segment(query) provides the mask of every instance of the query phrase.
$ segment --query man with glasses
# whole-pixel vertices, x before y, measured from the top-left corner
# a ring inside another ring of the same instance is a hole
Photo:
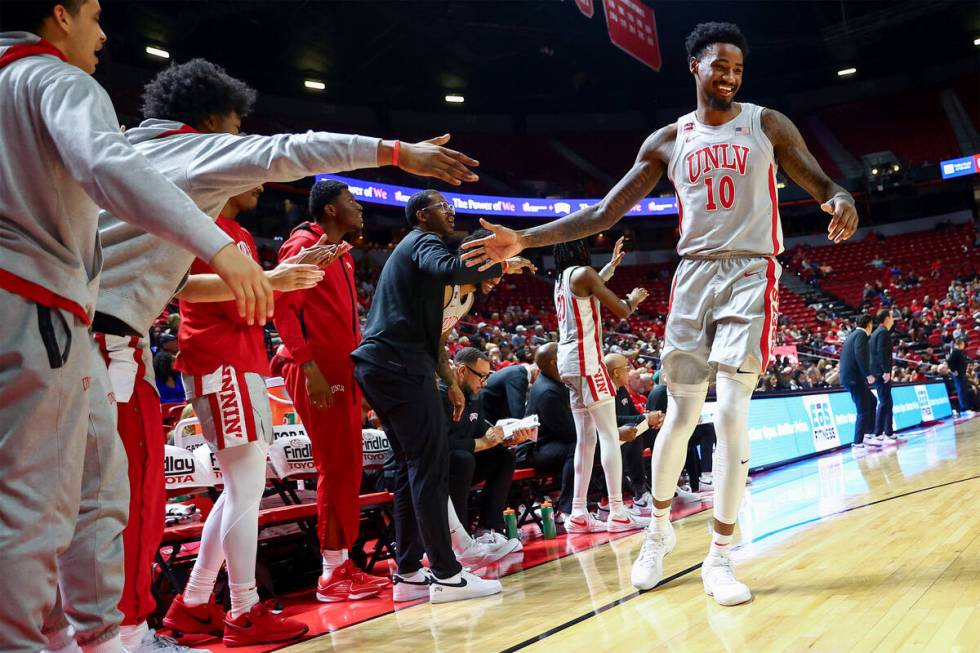
[[[440,346],[445,287],[451,284],[474,284],[503,274],[503,264],[493,265],[484,271],[468,268],[446,246],[443,239],[454,231],[455,211],[438,191],[426,190],[414,194],[406,205],[406,217],[412,229],[393,251],[381,273],[364,329],[362,344],[351,354],[355,365],[355,377],[369,403],[380,418],[400,463],[396,480],[395,515],[398,572],[393,579],[398,596],[428,597],[435,603],[462,600],[501,592],[500,582],[484,580],[463,570],[452,550],[447,512],[449,455],[443,401],[436,385],[436,373],[446,385],[446,396],[453,408],[453,421],[461,419],[466,400],[456,375],[451,370],[445,348]],[[427,554],[431,571],[423,571],[421,560],[423,552]]]
[[[489,357],[477,349],[470,347],[459,350],[454,358],[455,367],[453,371],[466,399],[462,420],[450,421],[453,410],[444,385],[440,388],[449,425],[448,438],[450,451],[449,480],[450,495],[458,517],[464,527],[469,526],[468,497],[474,483],[485,482],[480,498],[479,528],[486,531],[504,531],[503,513],[515,467],[515,457],[513,451],[504,445],[504,429],[486,422],[481,393],[491,373]],[[516,445],[528,439],[527,429],[516,431],[508,445]]]

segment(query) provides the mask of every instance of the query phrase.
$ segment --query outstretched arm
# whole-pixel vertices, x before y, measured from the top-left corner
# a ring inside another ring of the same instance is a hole
[[[592,267],[583,267],[576,270],[571,277],[571,286],[574,293],[583,297],[590,294],[596,297],[600,304],[608,309],[618,318],[627,318],[635,311],[639,304],[647,298],[648,294],[645,289],[635,288],[625,300],[620,299],[604,282],[597,272]]]
[[[676,125],[670,125],[659,130],[646,139],[632,168],[599,203],[579,210],[552,222],[522,231],[516,231],[481,220],[481,224],[493,233],[488,237],[464,243],[461,248],[469,250],[461,257],[470,266],[481,264],[481,269],[515,255],[525,249],[575,240],[603,231],[616,223],[634,206],[651,192],[665,172],[676,134]]]
[[[777,111],[766,109],[761,116],[762,127],[766,135],[772,143],[777,163],[795,183],[799,185],[821,204],[821,209],[832,216],[828,229],[828,238],[836,243],[846,240],[854,234],[858,226],[858,217],[853,198],[849,192],[829,178],[808,149],[799,131],[789,118]]]

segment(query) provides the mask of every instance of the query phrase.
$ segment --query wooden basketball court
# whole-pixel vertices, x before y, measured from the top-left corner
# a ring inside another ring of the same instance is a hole
[[[710,510],[675,521],[679,545],[665,561],[666,582],[651,592],[637,593],[628,582],[642,534],[577,551],[575,537],[555,541],[574,554],[504,578],[503,595],[453,604],[412,606],[282,649],[293,653],[320,651],[498,652],[705,651],[804,651],[953,652],[980,651],[980,503],[980,419],[911,431],[902,445],[857,457],[846,451],[807,461],[756,478],[750,487],[740,521],[740,544],[734,553],[740,578],[752,588],[755,598],[751,604],[724,609],[703,593],[699,567],[707,547]]]

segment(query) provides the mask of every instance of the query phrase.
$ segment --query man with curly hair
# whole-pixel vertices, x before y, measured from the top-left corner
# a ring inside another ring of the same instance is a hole
[[[0,613],[0,651],[25,651],[76,646],[63,615],[43,626],[44,619],[56,608],[59,581],[78,644],[90,652],[119,650],[117,607],[123,577],[122,531],[127,519],[127,490],[113,402],[104,365],[90,334],[103,260],[97,229],[97,204],[112,210],[125,221],[152,232],[176,249],[207,259],[232,289],[244,315],[246,293],[263,316],[271,308],[272,292],[259,266],[244,256],[197,206],[132,147],[122,134],[108,95],[91,77],[106,38],[100,26],[99,0],[27,1],[0,3],[0,210],[0,310],[5,320],[0,335],[0,544],[0,587],[9,599]]]
[[[775,257],[783,251],[775,172],[779,166],[831,215],[827,237],[836,244],[853,236],[859,221],[852,196],[823,173],[792,121],[775,110],[733,101],[742,81],[748,42],[735,24],[712,22],[697,25],[686,40],[689,69],[695,81],[697,108],[647,137],[632,168],[602,201],[559,220],[520,232],[484,223],[495,235],[470,245],[469,264],[486,266],[531,247],[570,241],[609,229],[652,190],[666,171],[677,192],[680,236],[677,250],[682,259],[674,276],[662,358],[668,381],[668,409],[652,456],[653,518],[632,573],[632,582],[638,589],[652,589],[663,576],[663,558],[677,542],[668,517],[676,480],[683,466],[688,442],[698,422],[713,367],[717,369],[716,455],[714,523],[711,548],[701,570],[705,591],[724,606],[750,601],[751,591],[735,578],[729,551],[748,472],[749,446],[747,423],[749,400],[771,352],[777,310],[779,267]]]
[[[216,218],[229,197],[246,194],[266,181],[289,181],[319,173],[389,165],[456,184],[477,178],[467,167],[477,162],[443,146],[449,135],[416,144],[324,132],[264,136],[239,134],[242,119],[251,112],[257,92],[209,61],[196,59],[164,69],[144,90],[143,123],[127,131],[126,138],[159,170],[186,192],[204,212]],[[149,326],[175,293],[181,300],[211,306],[231,298],[223,283],[207,275],[186,276],[195,258],[103,211],[99,224],[106,260],[105,282],[99,296],[96,330],[104,335],[103,353],[117,372],[109,374],[121,396],[138,400],[141,414],[150,414],[157,397],[139,388],[152,388],[149,369],[132,365],[146,348]],[[165,624],[185,634],[224,634],[226,642],[255,643],[292,639],[306,630],[268,611],[258,600],[254,572],[259,492],[231,492],[220,510],[211,513],[198,560],[185,593],[174,602]],[[242,357],[231,359],[213,355],[226,351],[215,343],[207,346],[207,330],[195,336],[197,354],[177,361],[194,382],[184,384],[188,399],[194,402],[205,434],[217,449],[224,476],[237,488],[264,487],[265,451],[273,436],[263,378],[269,374],[267,361]],[[160,640],[145,624],[155,605],[146,580],[161,534],[158,521],[148,516],[161,513],[164,499],[162,471],[163,441],[144,420],[119,420],[129,456],[133,496],[130,507],[140,515],[126,531],[127,581],[121,606],[125,616],[123,636],[130,648]],[[211,596],[215,578],[225,560],[230,560],[231,614],[224,615]],[[215,332],[236,331],[250,343],[251,323],[218,327]],[[302,279],[273,279],[278,290],[292,290]],[[205,408],[215,402],[237,407],[239,415]],[[242,425],[241,438],[232,437],[230,426]],[[315,284],[321,276],[305,279]],[[288,274],[304,274],[303,268]]]

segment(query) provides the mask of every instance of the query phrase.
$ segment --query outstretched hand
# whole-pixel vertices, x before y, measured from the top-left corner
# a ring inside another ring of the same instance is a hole
[[[474,182],[480,178],[469,168],[480,165],[478,161],[460,152],[442,146],[449,142],[451,134],[446,134],[417,143],[401,143],[398,167],[415,175],[435,177],[453,185],[459,185],[463,182]]]
[[[625,240],[625,236],[621,236],[615,243],[610,263],[614,268],[619,266],[625,256],[625,252],[623,251],[623,247]]]
[[[485,229],[491,231],[491,235],[483,238],[463,243],[462,249],[467,250],[461,257],[468,267],[479,266],[479,271],[484,271],[497,263],[501,263],[520,253],[524,248],[518,232],[503,226],[490,223],[481,217],[480,222]]]
[[[837,244],[850,238],[856,231],[858,227],[858,216],[855,205],[851,199],[843,195],[836,195],[821,205],[821,209],[832,216],[828,228],[828,239]]]

